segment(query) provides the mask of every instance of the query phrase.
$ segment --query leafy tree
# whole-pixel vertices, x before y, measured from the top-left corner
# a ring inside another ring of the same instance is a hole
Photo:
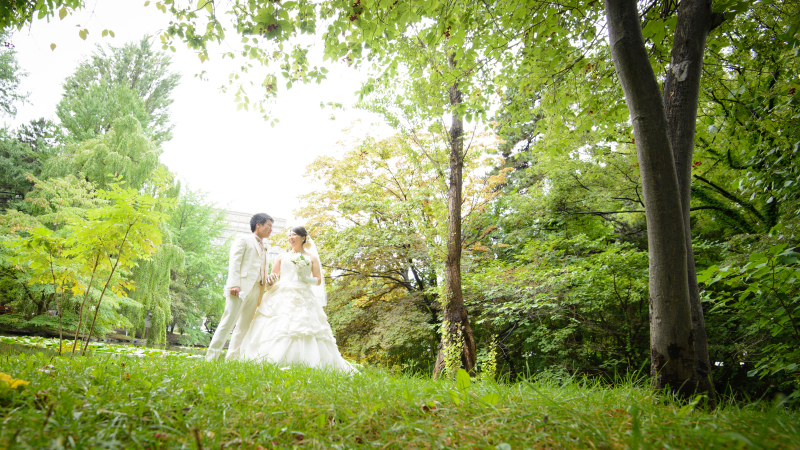
[[[703,70],[708,80],[701,93],[701,124],[698,128],[698,149],[692,172],[694,204],[705,209],[706,220],[701,225],[708,236],[723,231],[729,234],[753,234],[769,232],[786,214],[796,214],[800,198],[798,194],[796,160],[798,133],[797,89],[800,85],[800,74],[797,69],[797,57],[784,33],[797,15],[798,5],[759,3],[744,17],[738,17],[719,28],[721,35],[708,52],[709,63]]]
[[[170,275],[172,271],[180,269],[184,263],[184,253],[181,248],[173,244],[168,230],[162,228],[161,233],[163,241],[147,260],[140,262],[133,270],[134,290],[130,296],[141,305],[134,310],[138,313],[133,321],[138,332],[143,336],[145,335],[145,316],[151,316],[151,331],[147,336],[148,343],[157,344],[166,344],[166,326],[172,322],[171,309]]]
[[[439,322],[442,313],[440,281],[447,221],[447,180],[443,172],[447,166],[447,135],[416,132],[383,140],[368,138],[356,144],[340,158],[319,157],[306,173],[325,187],[305,197],[307,204],[300,212],[323,251],[324,264],[334,276],[330,284],[329,309],[341,345],[353,356],[375,362],[430,364],[425,360],[435,341],[431,328]],[[485,144],[476,143],[471,157],[467,160],[463,210],[465,223],[469,224],[480,216],[495,196],[494,188],[504,180],[502,176],[483,178],[482,171],[490,162],[482,156]],[[464,237],[467,245],[475,244],[475,235]]]
[[[684,0],[679,7],[671,61],[664,86],[663,98],[646,50],[636,1],[605,1],[611,52],[619,79],[624,91],[632,120],[641,175],[647,222],[650,263],[651,327],[651,373],[657,388],[676,387],[685,397],[699,390],[713,398],[714,392],[707,346],[707,339],[696,279],[689,214],[690,176],[701,69],[706,39],[710,31],[722,22],[724,16],[713,13],[710,3],[690,0]],[[685,243],[679,248],[675,248],[675,242]]]
[[[66,130],[73,141],[79,142],[102,136],[109,131],[116,122],[128,116],[136,118],[140,124],[146,124],[149,120],[143,102],[131,89],[123,85],[110,85],[104,80],[97,85],[91,86],[82,95],[71,98],[65,96],[57,106],[57,113],[62,125]]]
[[[120,47],[98,47],[90,59],[80,63],[74,74],[64,81],[64,95],[57,107],[57,113],[63,124],[77,140],[89,139],[109,131],[117,120],[131,114],[138,119],[146,133],[156,146],[170,139],[173,126],[170,122],[168,108],[173,100],[169,97],[179,81],[179,75],[169,70],[171,60],[169,56],[153,50],[150,41],[144,37],[140,42],[126,44]]]
[[[449,187],[448,254],[445,260],[446,296],[445,329],[435,374],[443,373],[449,367],[462,364],[471,371],[475,363],[475,346],[461,290],[461,216],[462,174],[465,155],[463,122],[478,118],[485,120],[494,86],[484,89],[480,82],[492,81],[492,68],[516,66],[516,61],[505,52],[516,56],[521,38],[553,25],[562,25],[554,7],[507,2],[491,5],[463,2],[441,4],[436,2],[408,2],[389,4],[334,1],[323,5],[300,3],[244,2],[233,5],[236,29],[245,39],[242,55],[264,65],[277,58],[282,58],[281,73],[290,88],[294,82],[321,81],[325,70],[310,66],[304,44],[294,44],[290,53],[282,50],[299,35],[314,32],[318,21],[325,20],[328,28],[325,34],[325,57],[358,65],[368,60],[376,73],[373,80],[362,88],[362,96],[380,87],[389,88],[406,73],[410,74],[412,87],[396,103],[401,104],[405,98],[424,120],[434,121],[446,112],[452,116],[449,134],[450,162],[448,167]],[[183,9],[173,4],[167,9],[185,20],[170,27],[163,35],[165,48],[177,37],[200,51],[202,59],[208,57],[206,41],[221,39],[225,34],[212,3],[207,6],[209,25],[201,32],[198,13],[204,14],[201,9]],[[262,82],[268,96],[276,95],[277,76],[270,74]],[[246,107],[250,104],[244,88],[240,84],[236,100]],[[584,23],[583,18],[571,14],[564,23]],[[570,42],[570,32],[559,38],[562,44]]]
[[[114,179],[121,177],[132,187],[140,188],[153,179],[155,173],[161,166],[159,159],[160,151],[147,136],[136,118],[132,116],[126,116],[117,120],[114,127],[105,134],[92,139],[68,145],[60,155],[47,161],[42,175],[55,177],[81,173],[91,182],[96,184],[99,189],[103,189],[112,183]]]
[[[7,129],[0,130],[0,203],[0,209],[4,210],[10,207],[21,208],[21,203],[34,184],[30,176],[36,177],[40,175],[45,162],[56,154],[58,142],[61,138],[57,128],[52,122],[40,119],[23,125],[14,133]]]
[[[78,278],[79,272],[69,253],[71,230],[70,224],[79,223],[85,218],[87,210],[100,206],[104,202],[97,198],[91,184],[77,179],[73,175],[68,177],[43,180],[32,178],[35,187],[26,196],[25,202],[21,204],[23,211],[10,210],[0,217],[3,243],[2,282],[4,286],[2,302],[13,306],[17,313],[2,317],[7,324],[18,328],[33,327],[77,329],[78,323],[77,309],[73,309],[74,300],[73,295],[66,295],[64,283],[52,283],[50,262],[61,269],[59,273],[69,275],[68,267]],[[57,299],[57,293],[61,293],[60,300],[68,304],[61,308],[57,320],[46,314]],[[74,294],[73,286],[69,286],[70,292]],[[80,277],[75,281],[81,283]]]
[[[152,299],[168,291],[169,269],[180,262],[175,259],[183,254],[174,246],[162,245],[160,227],[165,219],[165,211],[175,202],[167,196],[154,196],[134,188],[123,188],[116,182],[108,185],[108,190],[95,191],[90,183],[69,176],[36,182],[34,189],[26,198],[27,214],[12,210],[1,216],[6,247],[10,253],[7,261],[17,261],[9,267],[5,259],[3,265],[4,282],[14,287],[8,300],[20,310],[14,326],[51,327],[51,320],[42,315],[54,300],[59,306],[58,325],[74,331],[76,339],[84,332],[84,324],[89,335],[103,335],[110,325],[118,323],[129,325],[128,320],[118,314],[117,310],[146,307],[153,310]],[[38,305],[37,316],[32,319],[19,321],[33,305]],[[129,293],[139,284],[141,295],[130,300]],[[164,270],[155,270],[160,262],[169,266]],[[167,278],[167,285],[158,282],[158,275]],[[90,321],[84,321],[84,314],[92,312]],[[65,300],[69,307],[63,308],[58,300]],[[150,262],[154,252],[159,261]],[[160,184],[157,177],[152,183]],[[68,286],[69,295],[64,296]],[[33,296],[38,293],[42,299]]]
[[[58,352],[63,354],[63,309],[64,297],[75,290],[77,285],[76,265],[67,255],[68,245],[63,233],[53,233],[50,229],[40,226],[28,231],[29,235],[24,240],[10,243],[18,245],[11,246],[16,252],[14,260],[15,264],[25,264],[29,267],[30,279],[26,280],[28,283],[51,284],[57,309],[59,338]]]
[[[16,116],[16,104],[26,99],[28,95],[22,94],[18,91],[21,79],[25,74],[20,68],[16,58],[16,52],[12,44],[7,43],[8,36],[0,30],[0,40],[6,44],[0,50],[0,114],[11,116]]]
[[[168,224],[173,244],[179,247],[185,255],[185,264],[180,268],[171,271],[170,296],[171,320],[168,324],[173,333],[177,327],[183,335],[179,338],[183,344],[206,343],[210,337],[201,330],[202,318],[221,317],[223,307],[221,293],[224,286],[224,276],[228,260],[228,245],[219,241],[224,225],[225,216],[223,211],[207,199],[206,194],[200,191],[184,189],[178,198],[176,207],[171,211]]]
[[[101,278],[101,289],[88,332],[92,334],[106,291],[113,292],[120,296],[125,296],[125,289],[131,289],[132,285],[121,277],[114,278],[115,274],[132,270],[138,264],[149,260],[157,251],[161,250],[162,236],[159,226],[166,219],[164,210],[172,205],[171,199],[156,198],[132,188],[122,187],[118,184],[111,184],[108,190],[98,191],[98,196],[107,201],[107,205],[88,211],[86,222],[76,229],[73,235],[76,255],[102,255],[103,262],[107,264],[108,276],[104,282]],[[176,253],[168,248],[161,257],[167,260],[160,265],[166,264],[166,274],[174,261]],[[85,272],[93,272],[96,266],[95,259],[90,257],[85,265]],[[146,285],[141,288],[146,292],[152,293],[157,290],[151,285]],[[88,346],[88,339],[82,352],[85,353]]]

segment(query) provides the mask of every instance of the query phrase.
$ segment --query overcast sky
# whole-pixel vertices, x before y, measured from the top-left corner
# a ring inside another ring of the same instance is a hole
[[[243,62],[215,57],[201,65],[196,55],[183,47],[172,53],[173,70],[182,76],[181,83],[172,93],[171,119],[174,124],[173,139],[163,145],[162,162],[193,188],[206,191],[212,200],[226,208],[249,213],[263,212],[295,222],[293,212],[297,207],[296,196],[311,189],[303,175],[306,167],[317,155],[338,153],[337,143],[347,136],[341,131],[356,120],[361,120],[360,129],[381,121],[376,116],[350,107],[364,75],[342,65],[327,65],[329,79],[321,85],[296,85],[289,91],[282,92],[272,112],[281,122],[272,129],[258,113],[237,112],[232,95],[220,93],[219,89],[233,68]],[[144,0],[97,0],[87,2],[88,9],[61,20],[39,21],[12,36],[20,65],[29,75],[23,80],[21,90],[30,93],[30,104],[20,107],[14,125],[42,117],[56,120],[55,107],[62,96],[62,81],[73,72],[79,62],[93,52],[97,43],[119,45],[140,39],[145,35],[157,36],[158,31],[167,25],[171,17],[150,6],[143,7]],[[342,102],[347,110],[335,112],[336,120],[330,120],[332,110],[319,108],[320,101]],[[201,70],[208,71],[210,80],[204,83],[193,76]],[[89,28],[89,36],[85,41],[79,38],[78,29]],[[114,30],[115,38],[101,38],[102,29]],[[230,47],[237,45],[241,38],[229,32]],[[379,132],[383,134],[391,132],[384,125]],[[51,42],[58,46],[51,52]]]

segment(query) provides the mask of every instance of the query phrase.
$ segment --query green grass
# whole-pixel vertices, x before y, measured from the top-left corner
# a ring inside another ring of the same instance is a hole
[[[91,448],[196,449],[210,449],[233,448],[467,448],[510,449],[563,447],[570,448],[800,448],[797,414],[767,404],[729,405],[707,412],[683,406],[630,382],[614,388],[588,382],[524,382],[508,385],[474,381],[461,390],[452,382],[434,382],[427,378],[398,375],[370,367],[351,377],[305,368],[282,369],[276,366],[251,363],[207,363],[197,359],[155,355],[136,357],[99,354],[76,359],[0,345],[0,371],[31,384],[13,390],[0,380],[0,448]]]

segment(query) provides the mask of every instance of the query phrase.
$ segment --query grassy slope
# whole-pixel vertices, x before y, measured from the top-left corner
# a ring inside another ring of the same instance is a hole
[[[657,398],[649,390],[629,384],[615,389],[571,383],[564,386],[524,382],[509,386],[477,382],[461,393],[451,383],[394,375],[372,368],[352,377],[299,368],[284,371],[274,366],[249,363],[206,363],[199,360],[97,356],[84,358],[49,357],[30,351],[23,352],[6,346],[0,349],[0,372],[31,382],[27,387],[13,390],[0,381],[0,448],[198,448],[196,438],[200,439],[202,449],[278,447],[333,448],[541,448],[545,447],[654,448],[701,448],[715,446],[729,448],[800,448],[800,429],[797,415],[765,406],[725,407],[709,414]],[[493,407],[478,398],[499,394],[499,400]]]

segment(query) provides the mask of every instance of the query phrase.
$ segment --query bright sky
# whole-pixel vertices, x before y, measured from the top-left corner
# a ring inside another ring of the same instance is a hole
[[[318,155],[338,153],[337,142],[347,137],[341,130],[362,119],[362,130],[367,124],[381,122],[377,116],[350,107],[356,100],[354,95],[365,75],[341,65],[325,65],[329,69],[328,80],[321,85],[296,85],[289,91],[282,91],[272,112],[281,122],[272,129],[257,113],[237,112],[232,95],[220,93],[218,88],[227,80],[232,67],[238,66],[244,60],[221,59],[212,54],[212,59],[202,64],[194,53],[181,46],[176,53],[169,52],[173,61],[173,70],[182,76],[181,84],[173,91],[172,121],[175,125],[173,139],[163,145],[162,161],[192,188],[208,192],[211,199],[226,208],[249,213],[264,212],[294,222],[293,210],[297,208],[296,196],[312,189],[304,177],[305,169]],[[168,24],[171,16],[160,12],[152,5],[143,7],[144,0],[97,0],[87,2],[89,9],[50,23],[39,21],[12,36],[19,62],[28,75],[23,81],[21,91],[30,93],[30,104],[20,107],[14,126],[42,116],[56,120],[55,107],[62,96],[62,81],[73,72],[80,61],[93,52],[97,43],[119,45],[140,39],[145,35],[155,35]],[[347,110],[335,112],[336,120],[330,120],[332,110],[319,108],[320,101],[341,102]],[[204,83],[193,76],[202,70],[208,71],[210,81]],[[230,46],[238,45],[241,37],[229,32]],[[89,28],[89,36],[85,41],[79,38],[78,29]],[[115,38],[101,38],[102,29],[114,30]],[[391,132],[383,125],[381,134]],[[51,42],[58,46],[51,52]]]

